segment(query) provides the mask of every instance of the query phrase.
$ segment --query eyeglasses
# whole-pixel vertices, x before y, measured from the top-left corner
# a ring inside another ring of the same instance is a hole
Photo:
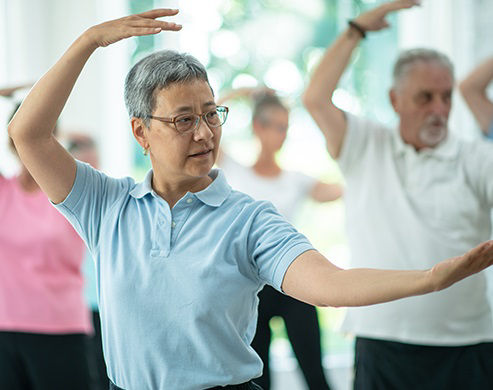
[[[166,118],[149,115],[147,118],[154,119],[166,123],[172,123],[179,134],[186,134],[194,132],[198,127],[201,119],[203,119],[210,128],[216,128],[222,126],[225,122],[227,118],[229,110],[227,106],[217,106],[217,107],[201,115],[192,113],[179,115],[173,118]]]

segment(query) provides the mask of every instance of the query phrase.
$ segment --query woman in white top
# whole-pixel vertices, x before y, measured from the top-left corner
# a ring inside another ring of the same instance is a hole
[[[299,172],[282,169],[276,161],[276,154],[282,147],[286,138],[289,121],[289,111],[285,104],[270,90],[264,89],[241,88],[233,91],[221,99],[221,103],[234,97],[241,96],[252,97],[255,104],[252,119],[252,130],[260,145],[260,152],[253,166],[245,166],[237,162],[227,154],[221,153],[219,164],[226,174],[228,180],[233,188],[248,194],[257,200],[267,200],[273,203],[278,210],[288,221],[293,222],[293,216],[307,197],[320,202],[326,202],[338,199],[343,191],[338,184],[328,184]],[[319,323],[315,307],[299,301],[283,294],[266,285],[259,295],[259,317],[255,336],[252,345],[262,359],[264,366],[262,377],[255,379],[264,389],[270,389],[269,350],[271,340],[270,319],[279,315],[284,321],[289,339],[309,389],[329,389],[322,366]]]

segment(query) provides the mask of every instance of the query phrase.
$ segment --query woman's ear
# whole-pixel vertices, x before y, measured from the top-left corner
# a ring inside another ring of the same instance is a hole
[[[148,129],[144,122],[142,118],[132,117],[131,120],[132,131],[135,138],[140,145],[144,150],[148,150],[149,146],[147,139],[147,134],[145,133],[149,130]]]

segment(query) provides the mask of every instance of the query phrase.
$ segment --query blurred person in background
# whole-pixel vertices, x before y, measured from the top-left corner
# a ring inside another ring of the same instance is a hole
[[[70,224],[51,204],[25,166],[21,163],[19,175],[9,178],[0,176],[0,388],[12,390],[36,390],[90,389],[90,377],[86,349],[86,336],[91,330],[89,312],[83,298],[83,278],[81,270],[85,245]],[[18,154],[10,139],[10,146],[13,153]]]
[[[325,183],[299,172],[282,169],[276,160],[277,154],[281,149],[285,141],[289,125],[289,109],[271,89],[261,88],[243,88],[231,91],[218,100],[219,105],[236,98],[247,98],[253,102],[252,130],[261,147],[255,162],[252,166],[245,166],[237,162],[222,149],[217,163],[223,170],[232,188],[248,194],[257,200],[269,200],[287,220],[292,223],[295,215],[307,198],[320,202],[328,202],[338,199],[342,193],[341,185]],[[284,321],[288,337],[308,387],[315,390],[329,389],[322,365],[319,322],[315,307],[281,293],[266,285],[259,294],[258,322],[252,345],[261,358],[264,364],[262,377],[256,379],[257,383],[267,390],[271,388],[271,380],[269,360],[269,353],[271,341],[271,330],[268,322],[277,315]]]
[[[459,87],[461,93],[484,135],[491,140],[493,140],[493,100],[487,96],[487,89],[493,79],[493,57],[486,60],[479,65],[465,78],[460,82]]]
[[[457,138],[447,130],[454,82],[453,66],[445,55],[430,49],[413,49],[401,53],[394,67],[394,80],[389,95],[392,106],[399,118],[397,128],[390,128],[340,110],[332,102],[332,96],[343,73],[348,65],[353,51],[367,34],[388,27],[385,18],[389,13],[418,5],[417,1],[404,0],[385,3],[358,16],[327,50],[313,74],[304,95],[304,102],[326,139],[328,151],[338,163],[345,178],[346,219],[352,267],[423,269],[434,266],[438,260],[455,256],[491,236],[490,210],[493,206],[493,145],[481,141],[467,142]],[[342,329],[356,335],[354,388],[367,390],[388,389],[493,389],[493,372],[490,368],[493,351],[493,326],[490,306],[487,298],[485,273],[481,273],[438,294],[412,298],[366,308],[348,309]]]
[[[12,86],[8,87],[4,87],[0,88],[0,96],[5,97],[12,97],[17,91],[28,88],[32,86],[32,83],[27,83],[25,84]]]
[[[83,269],[85,284],[85,289],[84,289],[86,301],[91,310],[94,333],[89,335],[88,342],[90,365],[93,390],[108,389],[109,385],[109,380],[107,376],[106,365],[104,361],[101,332],[101,328],[98,301],[97,292],[97,275],[94,261],[89,250],[86,249]],[[67,150],[78,160],[89,164],[96,169],[99,168],[99,155],[96,143],[92,137],[86,134],[78,132],[71,132],[65,136],[67,143]]]

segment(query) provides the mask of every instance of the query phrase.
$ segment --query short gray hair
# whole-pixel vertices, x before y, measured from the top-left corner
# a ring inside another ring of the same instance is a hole
[[[436,63],[442,66],[448,70],[454,79],[454,67],[452,63],[446,55],[433,49],[421,48],[417,48],[404,51],[399,56],[394,66],[393,75],[393,88],[397,87],[407,75],[410,70],[417,62]]]
[[[166,88],[175,83],[183,83],[195,80],[203,80],[210,86],[205,68],[196,58],[191,55],[170,50],[162,50],[151,54],[145,57],[135,64],[128,73],[125,81],[124,98],[128,113],[130,117],[134,117],[143,118],[147,126],[149,122],[148,116],[151,115],[155,105],[155,92]]]

